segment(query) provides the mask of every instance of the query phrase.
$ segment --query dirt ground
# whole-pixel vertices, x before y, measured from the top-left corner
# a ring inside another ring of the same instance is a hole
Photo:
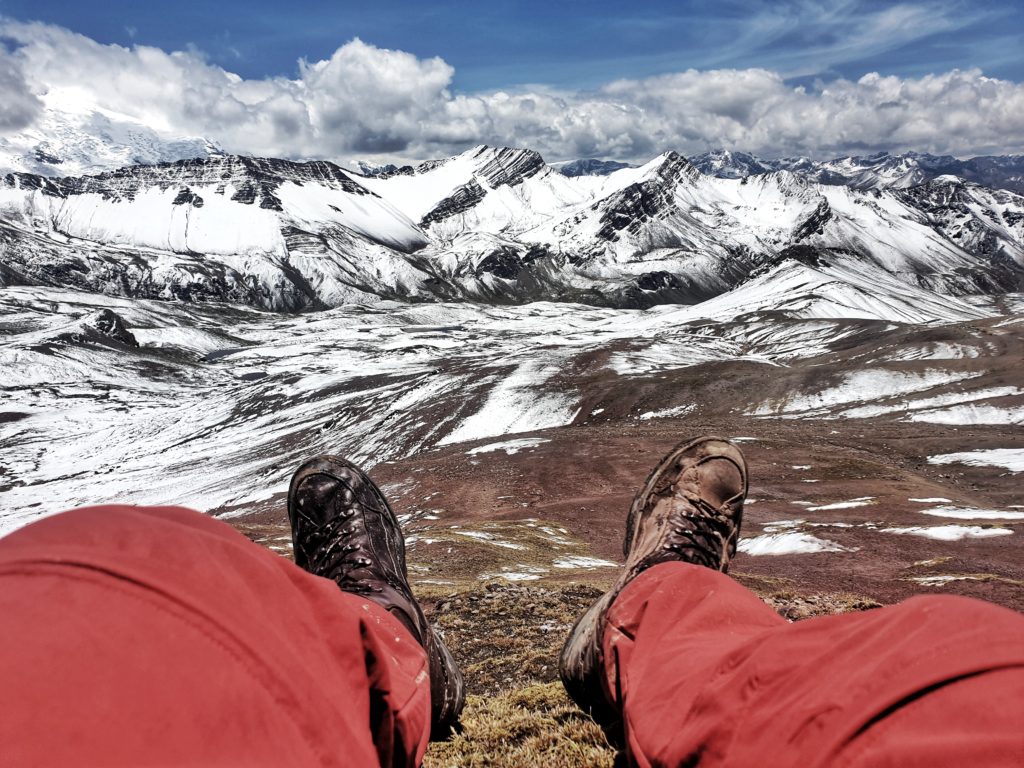
[[[893,533],[885,530],[968,522],[925,515],[923,499],[947,499],[950,506],[1005,510],[1022,502],[1019,477],[998,468],[928,464],[927,456],[992,447],[1024,447],[1024,431],[1012,428],[880,424],[868,421],[667,420],[587,424],[435,449],[408,460],[377,465],[371,473],[403,520],[413,585],[465,671],[469,695],[463,734],[428,751],[426,766],[612,766],[616,757],[599,730],[567,700],[557,681],[557,654],[573,621],[611,582],[622,559],[621,544],[625,514],[634,493],[658,459],[679,441],[707,432],[737,439],[749,462],[751,485],[742,530],[747,538],[778,529],[779,521],[795,521],[786,528],[820,536],[837,546],[837,551],[774,555],[738,554],[731,573],[790,620],[891,604],[915,594],[956,594],[986,599],[1016,609],[1024,609],[1024,557],[1017,534],[947,541]],[[289,555],[284,500],[275,498],[254,514],[232,521],[252,538]],[[975,527],[1020,530],[1024,522],[970,521]],[[509,439],[520,440],[507,449],[488,449]]]
[[[774,555],[738,554],[732,567],[735,576],[768,581],[795,594],[850,593],[888,604],[919,593],[952,593],[981,598],[1024,610],[1024,554],[1016,534],[947,541],[889,532],[885,529],[944,525],[969,522],[925,515],[920,510],[936,506],[911,499],[949,499],[948,505],[1002,510],[1024,502],[1019,476],[997,467],[928,464],[927,456],[992,447],[1024,447],[1024,430],[1017,428],[879,424],[867,421],[755,420],[702,422],[664,419],[647,423],[587,424],[511,437],[544,440],[511,454],[498,449],[472,455],[471,450],[501,441],[494,439],[434,449],[411,459],[378,465],[371,473],[404,521],[413,578],[424,585],[477,583],[503,571],[558,582],[609,583],[614,567],[551,567],[551,559],[566,555],[620,562],[624,517],[632,496],[656,461],[680,440],[706,433],[739,439],[750,466],[750,491],[743,521],[743,536],[754,537],[778,521],[805,521],[793,528],[820,536],[844,549],[840,551]],[[282,499],[270,502],[262,512],[234,521],[243,529],[266,541],[288,533]],[[970,525],[1018,530],[1022,521],[980,522]],[[553,539],[537,535],[539,526],[567,531]]]

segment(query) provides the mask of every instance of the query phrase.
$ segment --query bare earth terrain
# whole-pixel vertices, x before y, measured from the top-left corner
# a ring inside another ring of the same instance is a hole
[[[713,421],[674,419],[642,424],[602,423],[517,435],[522,444],[472,454],[475,444],[436,449],[411,459],[381,464],[372,471],[406,521],[413,584],[464,667],[470,692],[465,733],[448,743],[431,745],[427,766],[481,765],[612,765],[614,755],[599,730],[567,701],[557,680],[557,654],[575,617],[609,585],[622,558],[621,543],[625,510],[650,467],[683,436],[710,433],[739,437],[751,469],[751,489],[743,529],[747,540],[825,546],[829,551],[737,556],[731,573],[790,619],[878,607],[921,593],[964,594],[1024,610],[1024,564],[1017,535],[984,535],[984,531],[1019,530],[1024,522],[978,523],[978,535],[953,542],[893,531],[943,525],[942,518],[927,519],[921,511],[937,504],[911,500],[943,498],[957,508],[1004,509],[1021,500],[1018,475],[989,467],[928,465],[923,456],[955,452],[965,446],[1024,446],[1020,428],[907,426],[804,421]],[[287,524],[281,507],[232,521],[253,538],[287,553]]]

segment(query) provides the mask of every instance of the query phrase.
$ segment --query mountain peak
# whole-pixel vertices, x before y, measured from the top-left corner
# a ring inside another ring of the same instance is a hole
[[[580,159],[556,165],[558,172],[567,177],[592,176],[605,176],[623,169],[635,167],[631,164],[617,161],[592,158]]]

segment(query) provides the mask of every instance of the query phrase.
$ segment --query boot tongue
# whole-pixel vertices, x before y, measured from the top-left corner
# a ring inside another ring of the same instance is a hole
[[[333,498],[338,492],[338,481],[331,477],[320,474],[316,474],[303,479],[297,490],[296,499],[299,510],[305,517],[316,525],[322,525],[333,510],[332,503]]]
[[[724,458],[717,458],[703,462],[700,466],[700,494],[704,500],[717,509],[743,491],[743,477],[739,469],[734,462]]]

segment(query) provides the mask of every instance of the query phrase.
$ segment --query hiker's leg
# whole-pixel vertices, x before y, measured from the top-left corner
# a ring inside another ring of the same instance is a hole
[[[976,600],[950,597],[917,597],[897,606],[860,613],[814,618],[790,625],[743,586],[715,570],[684,563],[666,563],[647,570],[629,584],[611,605],[603,638],[608,689],[623,708],[630,756],[637,765],[876,765],[917,766],[1008,765],[1024,763],[1024,615]]]
[[[0,540],[0,752],[9,764],[126,765],[378,765],[412,765],[417,764],[425,751],[430,723],[429,682],[424,651],[401,623],[384,610],[254,544],[226,524],[184,508],[91,507],[45,519]]]

